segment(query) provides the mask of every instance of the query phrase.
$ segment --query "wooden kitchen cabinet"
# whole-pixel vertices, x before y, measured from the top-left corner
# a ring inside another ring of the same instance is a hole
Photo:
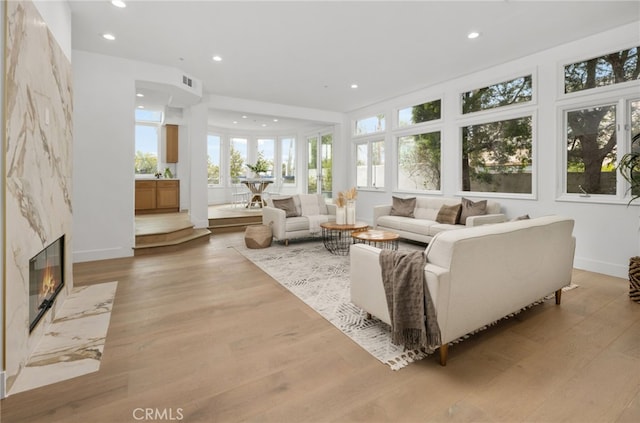
[[[156,203],[156,208],[165,210],[165,211],[179,211],[179,181],[175,180],[157,180]]]
[[[166,151],[166,163],[177,163],[179,158],[178,153],[178,125],[165,124],[166,132],[166,143],[165,147]]]
[[[135,214],[165,213],[170,212],[179,212],[180,206],[180,192],[179,180],[137,180],[135,183]]]

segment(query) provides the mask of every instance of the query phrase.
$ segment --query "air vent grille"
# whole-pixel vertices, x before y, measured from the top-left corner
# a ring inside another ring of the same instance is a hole
[[[193,82],[191,78],[190,78],[185,75],[184,74],[182,78],[183,84],[184,84],[190,87],[194,86],[193,85]]]

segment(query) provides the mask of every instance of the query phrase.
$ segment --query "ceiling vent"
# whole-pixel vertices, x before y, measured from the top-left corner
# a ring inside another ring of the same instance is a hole
[[[183,84],[189,86],[189,87],[193,87],[193,83],[192,79],[188,77],[185,75],[183,75],[182,80]]]

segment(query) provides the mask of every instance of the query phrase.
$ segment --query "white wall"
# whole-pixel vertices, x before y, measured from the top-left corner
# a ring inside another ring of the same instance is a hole
[[[639,218],[640,208],[636,206],[629,207],[622,201],[607,204],[594,202],[574,201],[559,198],[562,160],[561,153],[564,141],[562,137],[562,121],[557,102],[561,94],[562,84],[562,64],[588,58],[634,46],[640,45],[639,24],[635,23],[495,67],[490,69],[366,107],[349,114],[349,120],[383,113],[387,115],[388,128],[385,134],[387,171],[393,173],[389,164],[393,162],[395,156],[390,117],[399,109],[437,98],[443,98],[442,149],[442,196],[467,195],[459,191],[460,181],[458,161],[459,154],[460,132],[456,119],[459,115],[459,96],[462,91],[488,85],[531,72],[537,76],[537,105],[536,109],[537,155],[537,190],[532,199],[497,198],[507,216],[512,217],[528,213],[532,216],[552,214],[566,215],[575,218],[575,234],[577,241],[575,267],[625,278],[627,277],[629,257],[639,254]],[[391,202],[393,174],[386,177],[386,189],[379,191],[360,191],[358,198],[358,218],[372,222],[372,206]],[[355,185],[355,169],[348,174],[350,185]],[[354,162],[352,145],[349,149],[350,164]],[[345,137],[350,140],[349,125],[345,125]]]

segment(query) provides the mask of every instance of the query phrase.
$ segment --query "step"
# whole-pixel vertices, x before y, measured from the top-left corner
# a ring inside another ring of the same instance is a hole
[[[182,228],[161,233],[157,233],[141,235],[136,235],[136,246],[149,245],[156,244],[169,243],[175,240],[179,240],[189,236],[194,230],[194,225],[190,223],[190,225]]]
[[[192,229],[190,233],[179,238],[166,241],[152,243],[138,244],[138,242],[134,248],[134,254],[135,256],[147,254],[153,254],[161,252],[167,252],[176,251],[190,246],[208,243],[211,233],[208,229],[201,228],[199,229]]]

